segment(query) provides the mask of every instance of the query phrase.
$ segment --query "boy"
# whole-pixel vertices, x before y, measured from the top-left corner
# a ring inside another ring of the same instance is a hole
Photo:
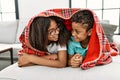
[[[94,20],[93,16],[91,12],[87,10],[81,10],[77,12],[72,16],[71,21],[72,19],[72,35],[70,41],[68,45],[68,52],[69,56],[68,65],[72,67],[79,67],[83,60],[86,54],[88,47],[87,49],[89,42],[92,31]]]

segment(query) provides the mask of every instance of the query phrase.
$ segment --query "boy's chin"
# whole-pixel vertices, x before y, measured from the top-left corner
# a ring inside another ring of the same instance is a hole
[[[80,40],[79,39],[75,39],[75,42],[80,42]]]

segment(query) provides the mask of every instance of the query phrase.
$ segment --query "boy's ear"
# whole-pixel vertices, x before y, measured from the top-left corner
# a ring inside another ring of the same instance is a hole
[[[91,28],[88,32],[88,36],[91,36],[92,32],[92,30]]]

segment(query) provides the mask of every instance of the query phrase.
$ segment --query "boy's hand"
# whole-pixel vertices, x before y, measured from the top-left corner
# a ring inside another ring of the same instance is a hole
[[[74,55],[71,59],[71,67],[74,67],[75,68],[80,66],[82,62],[83,58],[80,54],[78,54],[78,53]]]

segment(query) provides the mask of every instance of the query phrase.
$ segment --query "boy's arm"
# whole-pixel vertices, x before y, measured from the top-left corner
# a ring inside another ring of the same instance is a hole
[[[68,46],[68,66],[71,66],[71,58],[73,57],[75,52],[74,51],[74,46],[72,45],[74,45],[72,41],[69,41]]]
[[[71,66],[71,58],[74,56],[72,55],[68,55],[68,66]]]

